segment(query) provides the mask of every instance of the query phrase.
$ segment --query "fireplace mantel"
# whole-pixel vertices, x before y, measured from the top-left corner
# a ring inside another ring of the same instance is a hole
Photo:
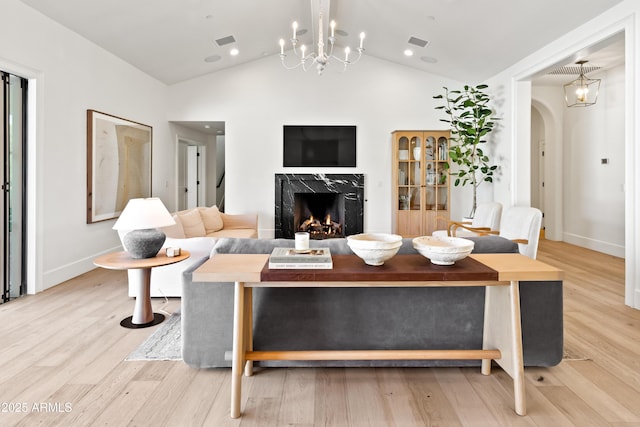
[[[292,238],[295,232],[294,217],[295,195],[303,193],[333,193],[342,194],[344,198],[344,236],[363,233],[364,213],[364,174],[275,174],[275,238]]]

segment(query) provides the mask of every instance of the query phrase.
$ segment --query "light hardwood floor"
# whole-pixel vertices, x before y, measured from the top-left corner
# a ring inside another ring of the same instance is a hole
[[[554,368],[526,368],[528,416],[520,417],[514,413],[512,380],[497,367],[487,378],[474,368],[344,369],[265,369],[244,380],[243,417],[236,420],[229,419],[230,377],[229,369],[195,370],[180,362],[124,362],[125,357],[158,327],[133,331],[119,326],[119,321],[132,313],[133,301],[126,296],[126,272],[97,269],[42,293],[0,305],[0,426],[58,425],[63,426],[124,425],[209,426],[450,426],[467,425],[492,426],[640,426],[640,312],[624,306],[624,260],[558,242],[544,241],[540,244],[539,259],[564,269],[565,345],[567,358]],[[154,309],[170,312],[179,309],[179,300],[154,300]]]

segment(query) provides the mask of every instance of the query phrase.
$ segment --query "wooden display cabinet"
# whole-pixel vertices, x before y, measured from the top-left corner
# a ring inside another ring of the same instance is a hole
[[[393,186],[393,215],[394,233],[407,237],[430,235],[434,231],[440,229],[446,229],[450,216],[449,142],[450,136],[450,131],[423,131],[392,131],[393,143]]]

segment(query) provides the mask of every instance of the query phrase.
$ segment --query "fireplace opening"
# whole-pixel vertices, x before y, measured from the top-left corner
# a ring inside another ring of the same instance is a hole
[[[294,196],[294,230],[308,232],[311,239],[322,239],[344,237],[343,231],[344,227],[344,214],[345,206],[343,193],[296,193]]]
[[[317,228],[316,218],[323,228],[328,228],[326,223],[328,219],[332,228],[331,233],[321,233],[312,237],[318,239],[333,237],[343,237],[363,232],[364,216],[364,175],[360,174],[275,174],[275,238],[293,239],[296,231],[313,216]],[[339,233],[332,231],[339,225]]]

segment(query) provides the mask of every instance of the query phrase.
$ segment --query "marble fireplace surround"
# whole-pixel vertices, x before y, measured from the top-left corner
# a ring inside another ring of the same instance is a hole
[[[295,232],[294,227],[294,217],[295,195],[303,193],[331,193],[342,194],[344,199],[343,231],[344,235],[351,235],[363,232],[364,216],[364,174],[275,174],[275,238],[293,238]]]

